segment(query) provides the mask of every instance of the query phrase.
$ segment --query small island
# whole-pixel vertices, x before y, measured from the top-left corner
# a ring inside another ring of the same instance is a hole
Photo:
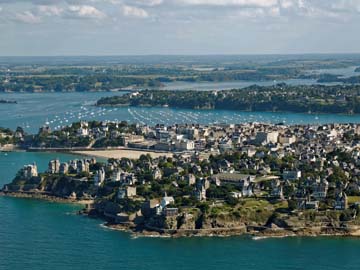
[[[25,164],[10,183],[3,187],[2,193],[8,196],[37,198],[65,202],[87,203],[81,214],[103,219],[109,227],[141,235],[162,236],[225,236],[249,234],[255,236],[279,236],[327,235],[360,236],[360,187],[358,166],[360,162],[360,124],[297,125],[293,126],[250,123],[236,125],[217,124],[207,126],[203,125],[144,126],[138,125],[130,126],[129,133],[121,135],[126,146],[151,151],[162,149],[165,153],[155,157],[145,153],[136,158],[125,157],[109,158],[105,163],[92,157],[68,161],[50,160],[46,171],[39,172],[36,164]],[[76,128],[83,131],[76,136],[92,138],[99,130],[83,123]],[[115,123],[103,122],[100,132],[109,133],[109,126],[116,127]],[[121,153],[124,149],[113,150]]]

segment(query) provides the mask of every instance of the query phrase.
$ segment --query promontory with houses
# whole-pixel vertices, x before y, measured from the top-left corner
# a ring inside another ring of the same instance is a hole
[[[130,230],[139,234],[148,234],[182,236],[205,235],[229,235],[250,234],[264,236],[305,235],[360,235],[360,124],[295,125],[254,123],[240,124],[219,124],[203,125],[197,124],[164,126],[160,125],[153,126],[130,124],[123,122],[87,122],[83,121],[55,131],[46,126],[42,127],[38,134],[30,135],[19,129],[15,131],[3,129],[0,135],[0,142],[28,150],[60,149],[60,144],[65,151],[87,150],[87,158],[68,160],[49,160],[48,169],[42,172],[38,171],[37,164],[24,164],[13,180],[2,188],[3,195],[57,199],[68,201],[87,201],[86,207],[81,213],[106,220],[108,227]],[[110,152],[120,155],[106,159],[100,157],[99,152]]]

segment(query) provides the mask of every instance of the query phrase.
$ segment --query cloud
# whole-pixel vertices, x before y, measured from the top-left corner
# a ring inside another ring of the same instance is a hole
[[[23,11],[25,12],[20,12],[15,14],[15,20],[16,20],[23,23],[29,24],[33,24],[40,23],[41,21],[41,17],[34,14],[30,11]]]
[[[131,1],[133,5],[134,4],[142,6],[147,6],[151,7],[158,6],[166,2],[163,0],[136,0],[134,1],[135,0]]]
[[[123,10],[123,14],[128,17],[142,18],[146,18],[150,16],[149,15],[147,11],[141,8],[133,6],[124,5],[122,9]]]
[[[41,21],[50,22],[53,17],[58,17],[64,20],[77,18],[98,20],[109,19],[120,22],[121,18],[119,15],[132,18],[154,18],[154,22],[166,23],[190,21],[206,24],[211,21],[215,22],[220,19],[225,20],[230,17],[234,20],[248,17],[253,19],[249,23],[256,21],[257,18],[268,23],[276,23],[279,18],[289,22],[305,18],[309,20],[340,21],[346,19],[348,21],[360,19],[360,0],[246,0],[15,0],[0,0],[0,5],[6,5],[6,17],[2,11],[3,21],[12,21],[15,19],[22,22],[31,22],[35,23]]]
[[[260,8],[253,8],[251,9],[241,9],[236,11],[229,15],[229,18],[236,19],[242,18],[251,19],[261,17],[263,17],[265,14],[264,10]]]
[[[273,7],[269,9],[268,12],[269,15],[275,17],[280,16],[280,8],[278,7]]]
[[[278,7],[273,7],[268,9],[260,8],[246,8],[236,9],[232,11],[226,19],[239,20],[244,19],[248,22],[249,22],[248,18],[249,19],[253,22],[257,21],[259,19],[263,20],[269,17],[272,18],[281,16],[280,15],[280,8]]]
[[[107,17],[105,13],[92,6],[86,5],[71,5],[70,7],[69,5],[68,11],[69,11],[74,15],[81,18],[88,18],[99,19],[103,19],[106,17]]]
[[[286,9],[288,9],[294,6],[295,5],[293,0],[281,0],[279,3],[281,8]]]
[[[44,5],[40,5],[38,8],[38,10],[39,14],[49,16],[60,16],[64,11],[65,10],[61,7],[55,6]]]
[[[272,7],[278,4],[278,0],[178,0],[178,3],[179,2],[190,5],[199,5],[218,6],[232,6],[253,7]]]
[[[344,12],[352,10],[353,11],[360,12],[360,1],[358,0],[340,0],[336,1],[335,1],[330,4],[331,8],[335,9],[336,10],[342,11]]]

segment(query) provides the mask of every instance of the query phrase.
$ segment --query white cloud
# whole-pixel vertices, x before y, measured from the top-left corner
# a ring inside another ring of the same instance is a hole
[[[294,5],[294,1],[292,0],[282,0],[278,3],[280,3],[281,8],[287,9],[293,7]]]
[[[71,18],[84,18],[98,20],[108,18],[113,18],[113,21],[120,21],[119,13],[127,17],[138,18],[155,18],[154,22],[169,23],[178,21],[196,21],[206,23],[220,19],[226,20],[229,16],[233,18],[240,17],[260,18],[267,23],[277,23],[277,17],[289,22],[297,20],[302,17],[311,20],[338,21],[343,20],[354,21],[360,18],[360,0],[241,0],[15,0],[0,0],[0,5],[5,2],[7,6],[6,15],[2,12],[3,21],[11,21],[14,17],[19,21],[23,22],[27,21],[35,23],[41,20],[48,22],[54,17],[59,17],[64,20]],[[11,11],[12,4],[15,8]]]
[[[15,14],[15,19],[23,23],[32,24],[40,23],[41,21],[41,17],[34,14],[30,11],[23,11],[25,12],[20,12]]]
[[[280,8],[278,7],[273,7],[268,9],[260,8],[245,8],[237,9],[230,13],[230,15],[225,18],[234,19],[251,19],[251,21],[255,21],[259,19],[263,19],[269,17],[276,17],[280,16]]]
[[[306,8],[306,5],[304,0],[298,0],[297,4],[299,8]]]
[[[351,11],[349,10],[360,12],[360,1],[358,0],[337,0],[339,1],[335,1],[330,5],[332,9],[343,11]]]
[[[125,16],[132,17],[141,18],[145,18],[149,17],[149,15],[147,11],[141,8],[140,8],[133,6],[124,5],[123,8],[123,13]]]
[[[241,9],[235,12],[228,17],[231,18],[244,18],[248,19],[250,18],[255,19],[255,18],[264,16],[265,14],[264,10],[261,8],[254,8],[250,9]]]
[[[87,18],[102,19],[106,17],[106,14],[96,8],[92,6],[86,5],[73,5],[69,6],[69,11],[79,17],[83,18]]]
[[[273,7],[269,9],[268,13],[269,15],[274,17],[279,16],[280,16],[280,8],[278,7]]]
[[[136,0],[131,2],[135,2],[137,4],[147,6],[157,6],[162,4],[166,1],[162,0]]]
[[[199,5],[220,6],[238,6],[257,7],[270,7],[274,6],[278,4],[278,0],[176,0],[179,2],[190,5]]]
[[[38,8],[38,10],[41,15],[52,16],[60,16],[64,11],[64,9],[60,7],[56,6],[40,5]]]

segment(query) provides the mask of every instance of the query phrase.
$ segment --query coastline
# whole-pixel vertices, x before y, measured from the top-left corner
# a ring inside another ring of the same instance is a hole
[[[351,116],[359,116],[360,113],[349,113],[343,112],[339,113],[329,112],[321,112],[303,111],[303,112],[287,110],[253,110],[237,109],[215,108],[189,108],[177,106],[171,106],[149,105],[136,105],[136,106],[128,104],[95,104],[94,106],[98,107],[102,107],[107,108],[105,107],[116,108],[126,107],[133,108],[149,108],[147,107],[156,108],[167,108],[177,110],[194,110],[215,112],[222,111],[240,112],[251,113],[272,113],[285,114],[290,113],[288,114],[307,115],[328,115]]]
[[[201,237],[223,237],[248,236],[256,240],[271,238],[304,237],[351,237],[360,238],[360,226],[354,226],[335,228],[330,226],[326,227],[310,226],[303,228],[285,228],[259,227],[245,225],[240,227],[225,227],[202,229],[168,229],[151,227],[151,228],[143,224],[139,225],[133,222],[123,223],[116,223],[108,222],[105,217],[96,213],[90,213],[85,208],[79,211],[79,214],[91,218],[96,218],[105,222],[100,225],[107,229],[129,233],[132,237],[166,238],[178,238]],[[20,198],[34,200],[39,200],[57,203],[75,204],[84,206],[93,203],[93,200],[79,200],[68,198],[63,198],[42,193],[31,192],[8,192],[0,191],[0,196],[16,198]]]
[[[102,226],[112,230],[121,231],[129,233],[134,237],[166,238],[178,238],[201,237],[225,237],[248,236],[256,240],[271,238],[305,237],[351,237],[360,238],[360,228],[354,229],[348,228],[344,228],[343,231],[336,229],[331,232],[329,232],[332,228],[323,227],[319,232],[317,227],[309,227],[299,231],[287,229],[274,229],[268,228],[261,231],[250,230],[251,226],[245,226],[241,228],[214,228],[210,229],[176,230],[168,230],[159,228],[156,230],[150,230],[143,226],[139,231],[134,224],[121,224],[103,223]]]
[[[0,196],[6,197],[19,198],[35,200],[40,200],[57,203],[66,203],[82,205],[92,204],[95,201],[91,200],[79,200],[67,198],[62,198],[55,196],[42,193],[26,192],[8,192],[0,191]]]

